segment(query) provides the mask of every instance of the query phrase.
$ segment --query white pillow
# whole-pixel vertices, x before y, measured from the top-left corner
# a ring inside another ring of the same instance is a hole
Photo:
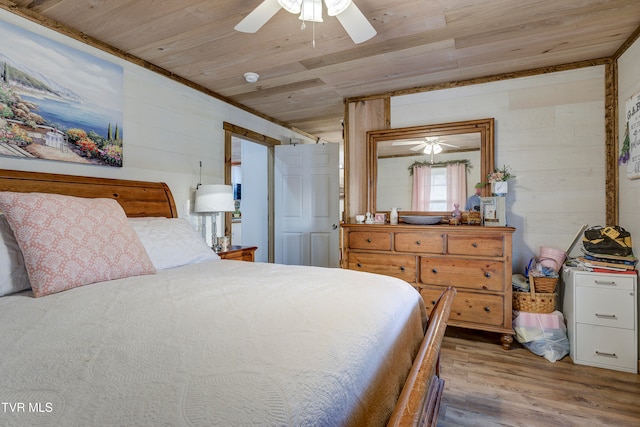
[[[12,230],[4,215],[0,214],[0,296],[22,291],[31,288],[22,253],[19,247]]]
[[[138,235],[156,269],[165,269],[212,260],[221,259],[209,246],[204,239],[193,227],[190,222],[183,218],[172,218],[148,217],[146,218],[129,218],[129,222]]]

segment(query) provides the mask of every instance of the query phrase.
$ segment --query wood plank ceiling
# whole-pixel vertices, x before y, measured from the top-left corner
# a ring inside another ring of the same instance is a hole
[[[355,45],[335,17],[324,16],[324,22],[315,24],[315,47],[312,46],[312,24],[303,31],[296,16],[281,10],[255,34],[234,32],[234,26],[263,1],[255,0],[0,0],[0,7],[41,22],[51,19],[63,28],[77,31],[155,66],[277,121],[332,142],[342,141],[341,122],[344,112],[344,99],[384,93],[450,82],[601,58],[611,57],[640,27],[640,0],[354,0],[379,34],[365,43]],[[247,83],[242,75],[250,70],[261,75],[257,83]]]

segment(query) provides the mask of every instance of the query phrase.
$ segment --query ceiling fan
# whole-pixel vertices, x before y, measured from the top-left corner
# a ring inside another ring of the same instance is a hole
[[[446,146],[454,148],[459,148],[458,146],[450,144],[444,142],[438,137],[425,137],[423,141],[417,140],[395,141],[392,144],[392,146],[415,145],[415,147],[410,148],[410,151],[421,151],[425,154],[430,155],[430,162],[433,163],[434,161],[434,155],[442,152],[443,150],[442,146]]]
[[[282,8],[291,13],[300,14],[299,19],[303,20],[302,29],[305,21],[316,22],[322,22],[322,6],[323,0],[265,0],[233,28],[238,31],[248,33],[255,33]],[[336,17],[354,42],[358,44],[368,40],[377,34],[376,31],[352,0],[324,0],[328,15]]]

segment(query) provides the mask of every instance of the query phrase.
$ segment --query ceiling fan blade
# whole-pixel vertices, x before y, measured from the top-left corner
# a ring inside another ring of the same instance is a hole
[[[265,0],[251,12],[233,28],[237,31],[248,33],[255,33],[270,19],[281,9],[281,7],[277,0]]]
[[[459,146],[454,145],[446,143],[440,142],[437,144],[441,145],[455,148],[459,148]]]
[[[336,16],[339,21],[352,39],[354,43],[358,44],[366,41],[374,37],[377,33],[373,26],[369,22],[356,5],[352,1],[351,4],[341,13]]]
[[[422,143],[422,144],[417,145],[414,147],[410,148],[410,151],[420,151],[424,149],[426,145],[427,144]]]

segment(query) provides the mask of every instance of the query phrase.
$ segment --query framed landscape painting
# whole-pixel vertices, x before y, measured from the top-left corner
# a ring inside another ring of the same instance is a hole
[[[123,165],[123,71],[122,67],[0,20],[0,125],[0,156],[44,159],[118,167]]]

